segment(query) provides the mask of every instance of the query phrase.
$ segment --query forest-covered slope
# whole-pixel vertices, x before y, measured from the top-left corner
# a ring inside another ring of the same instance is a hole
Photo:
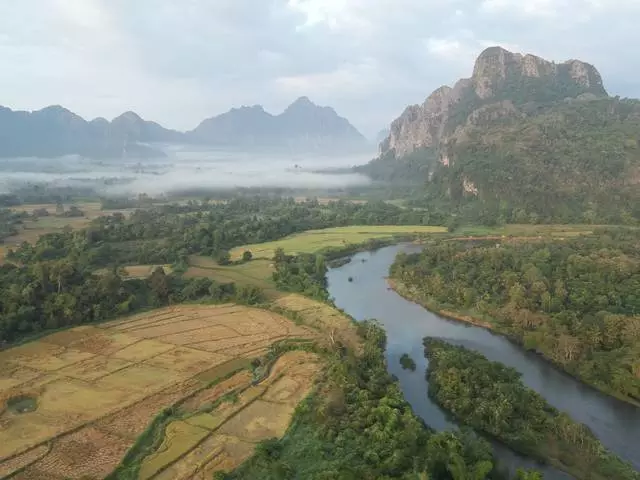
[[[481,205],[497,221],[534,223],[539,221],[637,223],[640,219],[640,101],[609,97],[604,89],[600,76],[593,66],[577,61],[555,64],[529,55],[524,56],[493,47],[478,57],[472,78],[459,81],[454,88],[444,87],[435,91],[423,105],[410,107],[392,125],[390,136],[382,143],[380,157],[361,169],[377,180],[422,183],[426,197],[444,199],[455,207],[471,204]]]

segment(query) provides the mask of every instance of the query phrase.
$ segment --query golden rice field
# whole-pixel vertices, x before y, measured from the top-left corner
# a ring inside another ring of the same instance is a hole
[[[55,333],[32,342],[0,352],[0,478],[63,480],[81,478],[103,478],[113,470],[149,423],[163,408],[188,399],[214,399],[228,388],[246,383],[246,378],[235,377],[209,391],[210,383],[247,366],[250,360],[264,354],[272,343],[289,338],[317,338],[317,331],[298,325],[273,312],[229,304],[220,306],[178,306],[165,308],[103,324],[79,327]],[[220,434],[237,439],[222,443],[226,457],[234,459],[237,452],[245,452],[254,432],[279,433],[289,412],[268,415],[268,420],[260,420],[262,402],[274,402],[279,396],[279,388],[291,381],[273,377],[263,393],[233,418],[246,418],[246,427],[236,421],[216,430],[202,418],[201,424],[184,422],[173,427],[167,441],[168,452],[149,459],[151,476],[159,464],[177,461],[174,448],[187,453],[194,451],[185,448],[197,441],[221,442]],[[29,408],[18,411],[16,404],[23,405],[26,398]],[[169,437],[181,438],[179,447]]]
[[[292,235],[276,241],[246,245],[235,248],[230,252],[233,260],[240,259],[245,250],[251,251],[254,258],[267,259],[272,259],[276,248],[282,248],[288,254],[313,253],[329,247],[341,247],[353,244],[359,244],[371,239],[385,239],[400,235],[446,233],[447,229],[443,227],[427,226],[351,226],[347,227],[339,227],[320,230],[312,230]]]
[[[142,461],[138,478],[145,480],[151,479],[164,480],[210,479],[216,471],[232,470],[252,455],[256,442],[284,435],[294,413],[296,405],[307,396],[321,367],[320,359],[314,354],[298,351],[284,354],[277,361],[266,380],[254,386],[246,372],[241,372],[220,385],[216,396],[208,396],[209,401],[221,398],[222,393],[232,391],[238,394],[233,399],[221,402],[212,411],[194,412],[168,424],[161,445]]]

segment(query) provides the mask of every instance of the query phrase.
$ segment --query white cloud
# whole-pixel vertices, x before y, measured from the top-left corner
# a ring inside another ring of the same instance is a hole
[[[203,117],[214,115],[235,105],[260,103],[273,112],[281,109],[297,95],[307,95],[319,103],[330,105],[367,133],[375,133],[409,104],[420,102],[435,88],[471,74],[474,58],[487,46],[498,44],[512,50],[536,54],[559,62],[574,57],[596,64],[614,94],[640,97],[640,58],[633,47],[640,43],[640,0],[429,0],[22,0],[0,2],[0,62],[7,67],[0,76],[1,102],[10,107],[32,109],[60,103],[85,116],[114,116],[127,108],[174,128],[193,128]]]

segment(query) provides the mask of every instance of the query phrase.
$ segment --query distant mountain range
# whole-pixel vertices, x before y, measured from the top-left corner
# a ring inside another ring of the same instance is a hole
[[[368,147],[365,138],[344,118],[339,116],[332,108],[317,106],[306,97],[301,97],[279,115],[272,115],[259,106],[235,108],[224,114],[204,120],[197,128],[186,133],[164,128],[157,123],[144,120],[134,112],[127,112],[110,121],[100,117],[89,121],[60,106],[51,106],[35,112],[16,111],[0,106],[0,157],[53,157],[74,154],[95,158],[118,157],[150,157],[165,156],[161,150],[151,145],[155,143],[201,144],[224,148],[248,149],[257,148],[302,151],[347,151],[360,150]]]

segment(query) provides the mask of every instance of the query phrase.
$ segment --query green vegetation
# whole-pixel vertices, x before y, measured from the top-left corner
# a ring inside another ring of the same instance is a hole
[[[515,339],[529,349],[539,352],[562,368],[605,391],[640,401],[640,258],[640,231],[629,229],[602,229],[593,236],[583,236],[561,241],[541,240],[537,242],[498,243],[490,241],[471,244],[460,241],[434,243],[419,254],[399,256],[392,267],[392,274],[407,295],[434,309],[451,311],[489,322],[494,329]]]
[[[376,241],[393,240],[398,237],[407,238],[413,238],[422,234],[444,233],[446,228],[420,225],[422,218],[417,218],[419,214],[415,213],[417,225],[374,225],[370,226],[360,225],[306,231],[302,233],[292,235],[275,241],[241,246],[231,251],[232,258],[240,258],[247,249],[252,252],[254,258],[272,258],[276,250],[280,248],[291,254],[330,252],[334,249],[338,250],[344,255],[350,253],[347,249],[351,247],[358,247],[368,241]]]
[[[26,214],[21,213],[17,213],[11,210],[7,209],[0,209],[0,245],[3,241],[6,238],[17,234],[19,227],[26,216]]]
[[[259,445],[254,456],[234,472],[218,474],[216,478],[227,480],[254,479],[275,480],[297,478],[311,479],[388,479],[392,478],[413,479],[428,478],[432,480],[502,478],[495,468],[490,445],[468,432],[447,432],[436,434],[427,429],[413,413],[404,399],[397,385],[387,373],[384,359],[385,337],[383,330],[374,323],[362,323],[358,327],[365,343],[363,356],[357,356],[347,349],[339,349],[331,354],[325,379],[316,393],[299,405],[292,424],[284,438],[266,441]]]
[[[327,285],[326,275],[327,269],[324,257],[321,255],[307,254],[302,254],[295,256],[287,256],[281,248],[275,250],[274,260],[275,270],[273,274],[273,279],[280,290],[301,293],[309,297],[325,301],[328,299]]]
[[[463,221],[492,226],[511,223],[571,223],[640,225],[640,101],[606,97],[565,99],[586,92],[563,74],[551,83],[548,79],[517,76],[505,80],[494,86],[494,96],[481,100],[471,88],[449,110],[441,143],[435,148],[419,150],[400,158],[391,151],[358,170],[395,186],[394,192],[407,199],[406,206],[424,208],[424,214],[443,223],[452,215]],[[447,166],[437,161],[441,156],[447,158]]]
[[[142,308],[199,299],[256,303],[263,295],[248,282],[242,288],[215,282],[208,278],[184,278],[179,274],[188,270],[190,256],[196,254],[209,257],[226,266],[231,262],[228,253],[232,248],[249,243],[278,239],[299,231],[343,226],[349,224],[398,224],[421,223],[421,214],[383,203],[357,204],[342,202],[332,202],[322,205],[315,201],[300,203],[292,199],[252,197],[240,197],[219,203],[199,202],[156,206],[147,210],[138,210],[127,217],[120,213],[96,218],[83,230],[44,234],[33,244],[24,243],[14,251],[8,250],[6,258],[10,262],[0,266],[0,288],[4,293],[0,298],[0,342],[14,342],[41,331],[94,322],[133,312]],[[122,265],[160,265],[173,264],[175,274],[169,275],[159,271],[147,279],[128,279],[120,275]],[[377,234],[391,236],[393,232],[432,231],[433,227],[364,227]],[[334,238],[348,234],[348,230],[334,232]],[[294,291],[304,291],[306,287],[295,287]]]
[[[173,407],[163,409],[159,415],[157,415],[141,435],[137,438],[135,444],[128,450],[120,465],[104,480],[137,480],[141,465],[145,457],[158,449],[162,443],[167,425],[175,419],[176,411]]]
[[[417,367],[415,361],[411,358],[409,354],[405,353],[400,357],[400,363],[403,369],[408,370],[415,371]]]
[[[634,472],[632,467],[607,451],[586,426],[575,422],[549,405],[541,396],[524,386],[517,371],[496,362],[491,362],[480,354],[436,339],[426,338],[424,342],[425,354],[430,361],[427,376],[429,383],[429,395],[458,420],[498,439],[517,451],[550,463],[580,479],[640,479],[640,473]]]

